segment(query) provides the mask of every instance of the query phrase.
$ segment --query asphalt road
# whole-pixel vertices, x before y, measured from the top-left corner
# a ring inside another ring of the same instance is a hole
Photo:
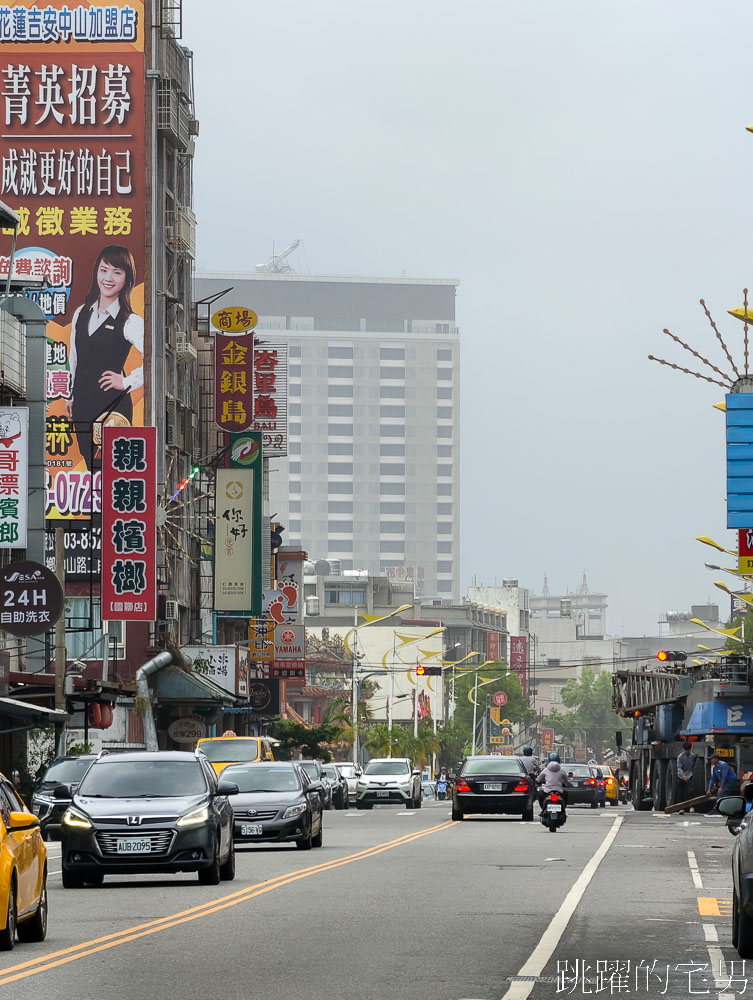
[[[619,808],[571,808],[567,825],[553,836],[537,822],[525,824],[512,818],[478,818],[452,824],[447,803],[428,803],[418,812],[390,807],[325,814],[325,847],[304,854],[293,847],[238,849],[236,881],[201,888],[194,877],[108,877],[102,887],[62,890],[58,844],[51,845],[50,920],[47,942],[21,946],[0,958],[0,985],[17,1000],[45,997],[97,1000],[133,998],[257,1000],[521,1000],[584,995],[679,998],[753,993],[753,971],[749,988],[728,980],[742,965],[730,944],[730,836],[717,816],[666,817]]]

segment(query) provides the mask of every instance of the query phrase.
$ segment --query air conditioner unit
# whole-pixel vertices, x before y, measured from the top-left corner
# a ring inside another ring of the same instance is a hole
[[[182,447],[182,442],[183,438],[180,417],[178,401],[173,398],[168,398],[166,405],[166,445],[169,447]]]
[[[197,360],[197,351],[192,342],[183,334],[178,334],[176,341],[176,360],[178,364],[189,364]]]
[[[165,240],[168,242],[172,241],[175,237],[175,230],[174,226],[165,226],[164,232]]]
[[[174,600],[166,600],[165,605],[165,619],[168,621],[178,621],[180,617],[179,608],[179,603]]]

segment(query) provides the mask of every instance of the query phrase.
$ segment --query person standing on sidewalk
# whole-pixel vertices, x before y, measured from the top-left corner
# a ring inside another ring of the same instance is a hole
[[[683,752],[677,757],[677,774],[678,780],[681,784],[679,790],[682,793],[684,786],[689,786],[692,780],[697,760],[697,756],[692,751],[692,744],[686,741],[683,745]]]

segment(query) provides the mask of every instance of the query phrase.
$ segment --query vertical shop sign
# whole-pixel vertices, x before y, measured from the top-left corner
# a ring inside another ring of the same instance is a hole
[[[510,665],[513,672],[517,674],[521,683],[524,697],[527,696],[527,636],[510,636]]]
[[[154,621],[157,617],[156,565],[156,519],[157,495],[156,427],[125,428],[105,427],[103,437],[103,479],[101,616],[104,621]]]
[[[258,345],[254,351],[254,414],[253,429],[262,433],[262,440],[265,457],[286,457],[288,438],[288,345]]]
[[[93,424],[103,419],[120,426],[144,425],[144,285],[145,201],[144,0],[113,0],[106,4],[37,3],[24,0],[0,7],[0,196],[21,217],[13,273],[47,279],[47,287],[29,292],[47,317],[46,374],[47,518],[82,518],[100,510],[100,436]],[[0,256],[0,271],[8,271],[10,260]]]
[[[215,334],[215,422],[221,430],[229,432],[239,432],[251,428],[253,421],[253,336],[238,334],[233,335]]]
[[[27,543],[28,494],[28,434],[29,412],[28,407],[0,408],[0,549],[25,548]]]
[[[252,582],[254,495],[254,474],[252,469],[218,469],[216,477],[216,508],[214,606],[216,611],[250,612],[253,603]]]
[[[487,659],[489,660],[496,661],[499,657],[499,633],[495,632],[487,632]]]

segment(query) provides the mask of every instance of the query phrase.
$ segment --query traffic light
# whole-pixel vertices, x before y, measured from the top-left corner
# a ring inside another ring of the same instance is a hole
[[[435,666],[425,666],[419,663],[416,667],[416,672],[417,676],[440,676],[442,673],[442,668]]]
[[[657,659],[663,662],[682,662],[687,659],[687,655],[684,651],[670,650],[659,650],[656,655]]]
[[[282,534],[285,530],[285,527],[276,522],[272,522],[271,527],[271,535],[270,539],[271,545],[271,551],[274,555],[282,545]]]

